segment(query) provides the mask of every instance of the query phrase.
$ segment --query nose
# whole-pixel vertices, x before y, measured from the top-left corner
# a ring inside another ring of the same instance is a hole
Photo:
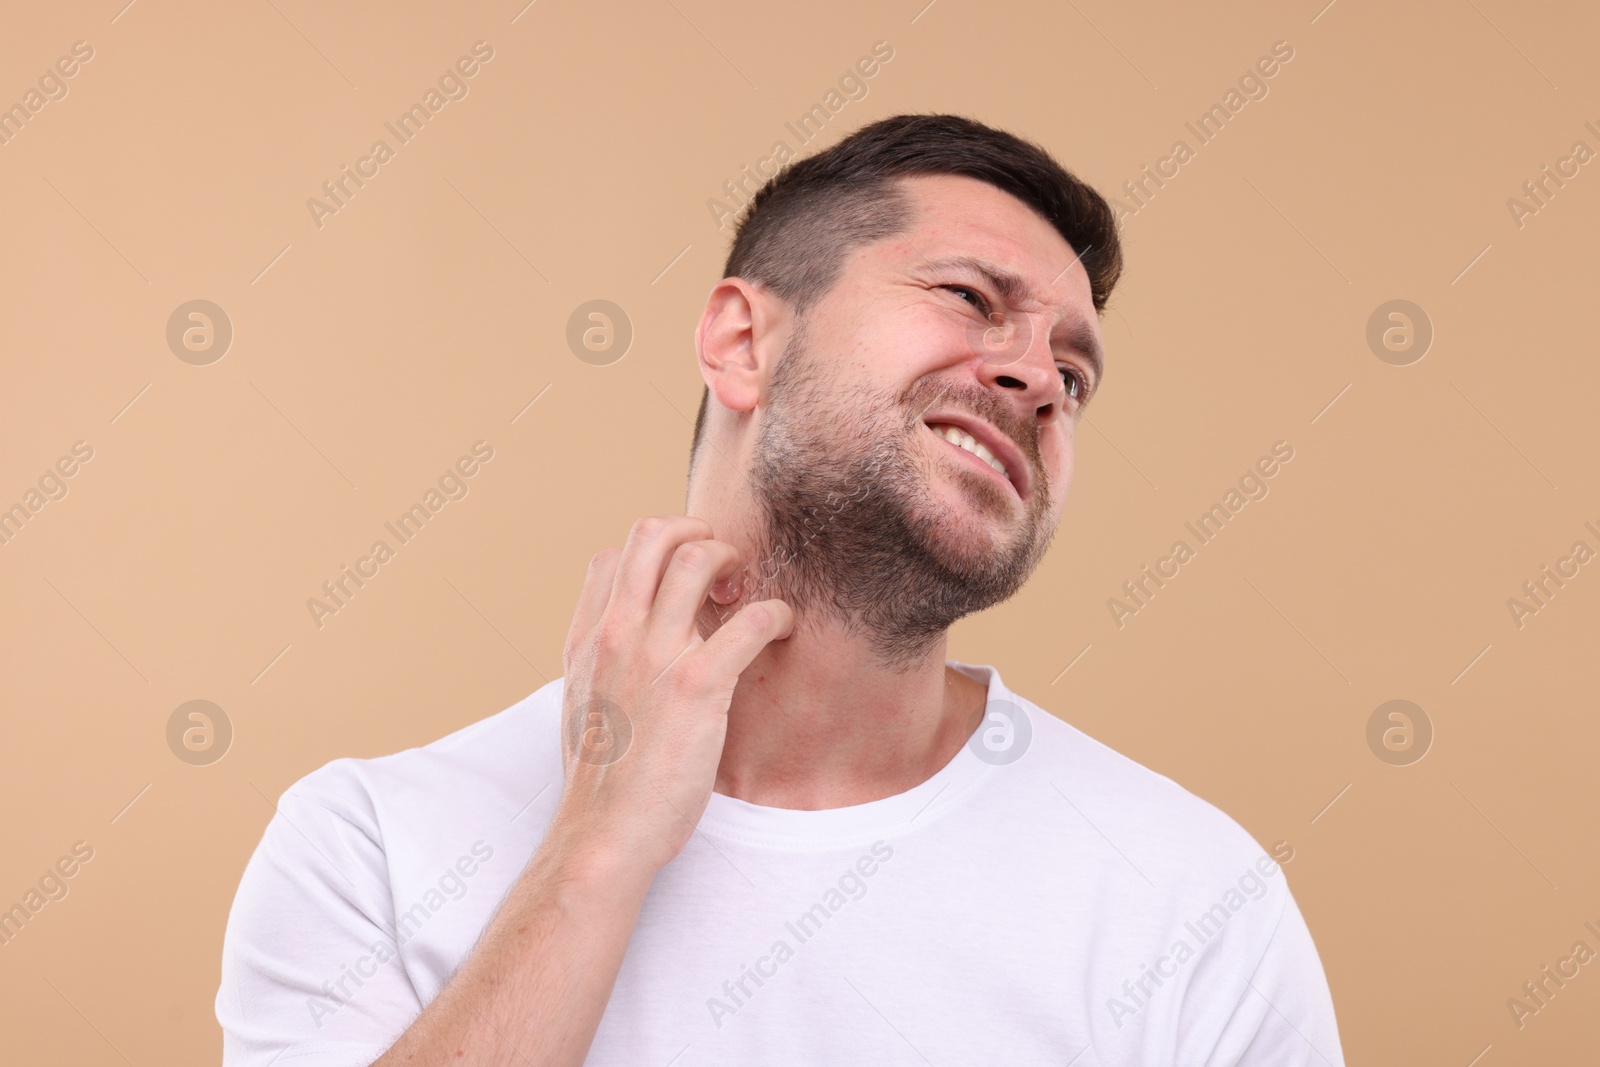
[[[1065,388],[1044,331],[1037,328],[1037,316],[1019,312],[1012,315],[1004,324],[992,325],[976,334],[973,340],[978,362],[977,372],[984,385],[1001,390],[1017,407],[1020,414],[1044,422],[1063,411]]]

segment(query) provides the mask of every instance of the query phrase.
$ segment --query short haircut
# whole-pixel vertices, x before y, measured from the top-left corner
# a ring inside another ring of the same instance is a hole
[[[835,284],[848,254],[857,247],[894,237],[913,222],[914,204],[896,179],[917,175],[960,175],[984,181],[1022,201],[1049,222],[1075,251],[1087,274],[1096,311],[1102,311],[1123,267],[1114,211],[1100,194],[1060,165],[1039,145],[969,118],[947,114],[891,116],[863,127],[827,149],[787,165],[762,186],[742,212],[723,274],[764,286],[790,304],[799,319]],[[690,457],[691,468],[702,439],[710,397],[706,388],[696,417]]]

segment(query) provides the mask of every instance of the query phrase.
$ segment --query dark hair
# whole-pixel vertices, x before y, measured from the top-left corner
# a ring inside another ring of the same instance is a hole
[[[832,288],[851,249],[902,233],[912,220],[915,205],[896,180],[911,175],[961,175],[984,181],[1021,200],[1048,221],[1076,252],[1087,273],[1096,310],[1102,311],[1123,267],[1114,213],[1102,196],[1060,165],[1040,145],[965,117],[947,114],[904,114],[871,123],[823,151],[787,165],[761,187],[742,213],[722,275],[762,284],[792,305],[799,318]],[[709,401],[708,389],[704,390],[695,422],[690,465],[701,442]]]

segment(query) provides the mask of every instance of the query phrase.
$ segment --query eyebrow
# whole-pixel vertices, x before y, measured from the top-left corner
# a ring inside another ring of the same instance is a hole
[[[936,271],[953,269],[966,271],[983,277],[1000,295],[1006,303],[1014,306],[1027,305],[1039,306],[1039,301],[1028,283],[1016,274],[972,256],[956,256],[925,262],[925,266]],[[1068,346],[1085,356],[1091,363],[1094,373],[1094,383],[1097,388],[1103,375],[1104,358],[1103,349],[1092,327],[1082,320],[1074,319],[1064,325]],[[1081,262],[1075,257],[1074,263]]]

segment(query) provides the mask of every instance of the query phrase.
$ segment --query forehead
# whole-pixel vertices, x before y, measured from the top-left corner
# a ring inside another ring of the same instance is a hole
[[[861,250],[876,266],[913,270],[933,262],[959,257],[977,258],[1022,278],[1040,301],[1053,308],[1071,307],[1094,321],[1093,293],[1078,253],[1053,226],[1022,201],[988,183],[960,175],[916,175],[900,179],[901,188],[917,205],[916,217],[904,233]]]

